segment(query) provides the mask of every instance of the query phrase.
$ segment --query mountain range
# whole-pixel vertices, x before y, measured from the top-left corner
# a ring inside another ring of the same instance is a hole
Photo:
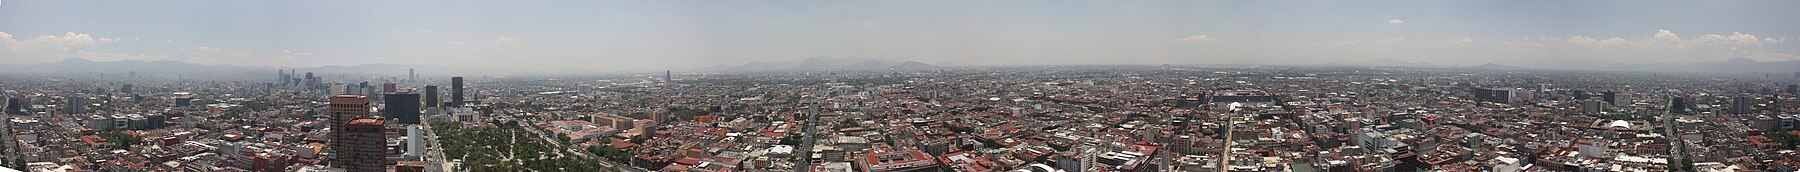
[[[1660,62],[1638,63],[1624,63],[1585,59],[1572,59],[1552,62],[1530,63],[1522,65],[1511,65],[1499,63],[1486,63],[1474,66],[1462,66],[1434,65],[1427,63],[1419,63],[1387,58],[1381,58],[1372,60],[1356,61],[1344,61],[1328,63],[1326,66],[1396,67],[1445,68],[1496,70],[1530,70],[1537,69],[1560,70],[1613,71],[1658,72],[1709,73],[1785,73],[1800,72],[1800,61],[1760,61],[1742,58],[1729,59],[1724,61],[1706,62],[1667,63]]]
[[[909,70],[930,69],[937,68],[937,66],[914,61],[895,61],[867,58],[858,58],[854,57],[846,58],[822,57],[815,57],[797,60],[762,62],[754,62],[741,65],[731,66],[720,66],[704,69],[711,71],[810,71],[833,70]]]

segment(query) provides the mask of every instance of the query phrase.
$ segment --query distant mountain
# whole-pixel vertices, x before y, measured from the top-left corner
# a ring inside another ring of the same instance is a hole
[[[1670,63],[1660,62],[1634,63],[1622,63],[1593,60],[1572,60],[1550,65],[1538,65],[1547,68],[1577,70],[1623,71],[1656,72],[1687,72],[1710,73],[1791,73],[1800,71],[1800,61],[1759,61],[1742,58],[1736,58],[1723,61],[1709,62]]]
[[[1465,69],[1474,69],[1495,70],[1528,70],[1529,68],[1513,66],[1505,65],[1494,63],[1485,63],[1481,65],[1466,67],[1462,67]]]
[[[406,75],[408,69],[416,69],[422,73],[445,74],[480,73],[505,72],[498,70],[486,70],[437,66],[406,65],[392,64],[371,64],[344,66],[330,66],[295,68],[265,67],[259,66],[210,65],[171,61],[107,61],[101,62],[77,58],[73,58],[58,62],[35,64],[18,64],[10,65],[0,68],[0,73],[54,73],[77,74],[102,73],[107,74],[118,74],[135,73],[145,75],[167,76],[172,75],[199,76],[230,76],[234,75],[275,76],[277,70],[295,70],[301,73],[311,72],[321,74],[375,74]]]
[[[1354,66],[1377,67],[1430,67],[1435,65],[1427,63],[1416,63],[1390,58],[1380,58],[1376,59],[1361,61],[1344,61],[1328,63],[1327,66]]]
[[[77,58],[73,58],[58,62],[33,65],[15,65],[10,68],[0,69],[0,72],[9,73],[128,73],[132,72],[143,73],[186,74],[202,74],[225,73],[255,71],[254,67],[204,65],[174,61],[115,61],[99,62]]]
[[[708,70],[725,71],[811,71],[834,70],[912,70],[938,68],[935,66],[919,62],[912,61],[898,62],[878,59],[864,58],[845,58],[823,57],[815,57],[806,59],[785,61],[755,62],[734,66],[720,66],[711,68]]]

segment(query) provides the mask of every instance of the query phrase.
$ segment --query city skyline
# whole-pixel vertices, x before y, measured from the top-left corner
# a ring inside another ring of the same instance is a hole
[[[1389,59],[1430,64],[1470,66],[1487,63],[1552,68],[1567,62],[1656,63],[1718,62],[1736,58],[1763,61],[1800,60],[1800,46],[1790,41],[1800,38],[1800,23],[1781,21],[1800,12],[1786,9],[1800,2],[1739,1],[1699,3],[1658,1],[1496,2],[1028,2],[1024,1],[830,2],[731,2],[709,3],[638,1],[491,4],[473,1],[426,2],[410,1],[374,2],[337,1],[271,2],[201,1],[181,2],[118,2],[14,1],[0,7],[0,65],[29,65],[78,58],[96,61],[165,60],[214,65],[309,67],[332,65],[387,64],[458,66],[521,70],[564,69],[587,71],[689,69],[824,57],[854,57],[944,65],[1199,64],[1306,65]]]

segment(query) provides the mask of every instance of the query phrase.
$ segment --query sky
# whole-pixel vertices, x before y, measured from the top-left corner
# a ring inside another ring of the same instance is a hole
[[[1524,65],[1587,61],[1628,63],[1721,61],[1738,58],[1766,61],[1800,60],[1800,1],[1152,1],[555,1],[408,1],[318,0],[314,1],[162,0],[113,1],[0,0],[0,64],[26,65],[80,58],[96,61],[167,60],[216,65],[303,67],[378,63],[535,69],[648,70],[693,68],[818,57],[857,57],[954,65],[1191,64],[1311,65],[1385,58],[1443,65],[1509,64]]]

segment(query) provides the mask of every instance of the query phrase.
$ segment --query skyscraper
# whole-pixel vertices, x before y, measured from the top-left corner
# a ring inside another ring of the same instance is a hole
[[[354,133],[349,125],[353,120],[361,118],[369,118],[370,105],[369,98],[363,95],[335,95],[329,98],[329,105],[328,109],[331,127],[329,146],[332,150],[336,158],[331,160],[332,167],[346,168],[355,171],[366,171],[353,169],[346,165],[352,165],[351,161],[342,161],[345,160],[354,160],[351,154],[358,150],[352,147],[352,143],[361,144],[350,140],[350,133]],[[380,157],[382,152],[379,147],[375,152],[375,156]],[[377,127],[376,131],[379,131],[379,120],[377,119]]]
[[[433,85],[426,85],[424,93],[424,107],[430,108],[431,107],[439,107],[440,102],[438,97],[439,97],[437,90],[438,87]]]
[[[1751,97],[1740,95],[1741,96],[1736,96],[1732,99],[1730,112],[1733,114],[1748,114],[1752,112],[1752,108],[1753,100]]]
[[[284,70],[279,70],[278,68],[278,77],[280,81],[283,85],[289,84],[289,80],[287,79],[289,74]]]
[[[460,107],[464,100],[463,93],[464,85],[463,81],[463,77],[452,77],[451,96],[451,101],[449,107]]]
[[[87,104],[86,102],[86,98],[76,97],[70,97],[65,108],[65,113],[70,114],[80,114],[85,112],[85,108]]]
[[[350,93],[346,92],[348,90],[348,86],[342,83],[332,83],[328,88],[328,94],[333,95],[341,95],[348,94]]]
[[[1602,100],[1607,103],[1610,104],[1616,104],[1616,93],[1613,91],[1608,91],[1602,92]]]
[[[414,70],[415,69],[409,68],[409,72],[408,76],[409,76],[408,80],[405,82],[412,83],[416,83],[416,78],[417,76]]]
[[[665,77],[663,78],[665,83],[672,82],[672,71],[665,71]]]
[[[396,119],[401,124],[420,124],[420,103],[418,93],[409,92],[398,92],[385,95],[384,103],[386,108],[383,112],[385,118]]]
[[[356,118],[345,122],[335,124],[345,126],[342,131],[332,131],[336,133],[342,133],[340,139],[335,140],[332,148],[334,152],[329,164],[333,167],[341,168],[347,171],[383,171],[388,163],[386,157],[386,133],[383,128],[384,120],[377,118]]]

